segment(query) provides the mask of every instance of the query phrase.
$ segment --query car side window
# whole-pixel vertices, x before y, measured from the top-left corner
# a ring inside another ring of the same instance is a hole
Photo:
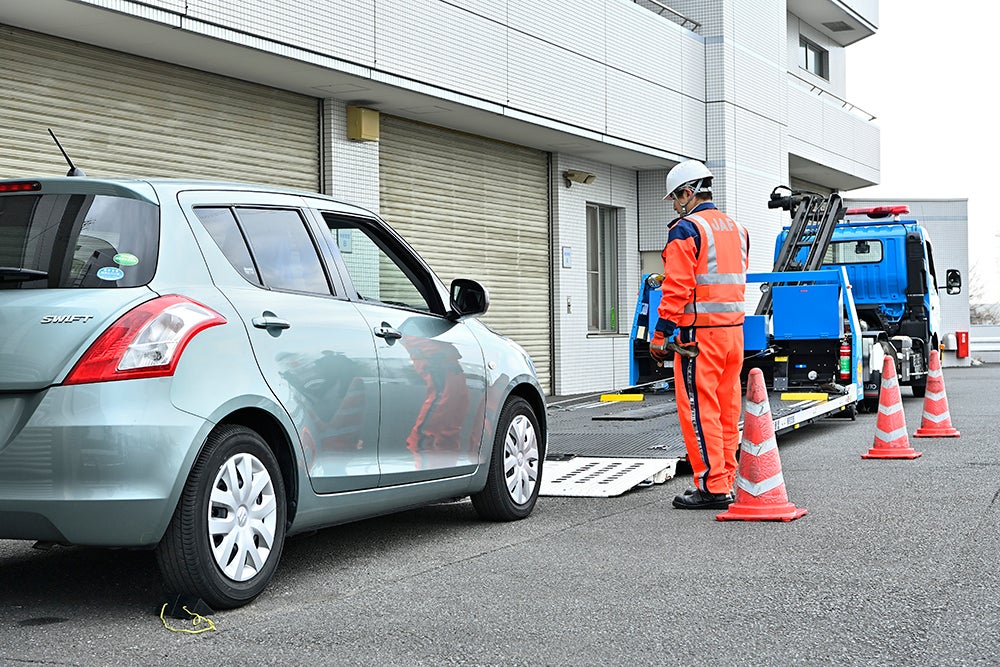
[[[433,304],[437,303],[433,290],[420,267],[413,262],[401,248],[394,248],[391,241],[379,235],[373,222],[323,212],[323,217],[331,233],[333,243],[337,247],[360,299],[427,312],[434,312]]]
[[[260,276],[254,263],[244,237],[232,209],[225,207],[198,207],[194,212],[228,260],[241,276],[249,282],[258,286],[263,286]]]
[[[291,209],[240,207],[197,207],[195,212],[234,268],[247,280],[253,284],[270,289],[330,295],[331,289],[312,238],[299,211]]]

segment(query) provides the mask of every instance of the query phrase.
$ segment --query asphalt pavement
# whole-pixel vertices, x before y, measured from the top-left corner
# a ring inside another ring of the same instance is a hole
[[[915,460],[865,460],[860,457],[872,446],[877,416],[863,413],[856,421],[829,418],[778,438],[788,500],[809,514],[792,522],[717,522],[713,511],[672,510],[670,500],[690,483],[683,477],[609,498],[542,497],[530,519],[508,525],[479,522],[468,500],[442,504],[290,539],[274,582],[261,598],[245,608],[211,614],[215,629],[197,635],[168,631],[158,615],[165,600],[152,553],[74,548],[32,549],[29,543],[0,540],[0,665],[757,665],[1000,665],[1000,365],[944,369],[951,420],[962,436],[956,439],[912,438],[921,421],[922,400],[902,393],[911,446],[923,454]],[[181,620],[166,619],[174,628],[201,629]]]

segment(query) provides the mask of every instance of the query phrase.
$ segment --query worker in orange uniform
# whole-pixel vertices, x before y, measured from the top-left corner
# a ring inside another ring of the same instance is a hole
[[[712,203],[712,174],[702,163],[690,159],[675,166],[666,177],[667,197],[678,216],[668,225],[668,239],[662,254],[664,269],[657,323],[650,346],[650,354],[661,362],[673,354],[677,408],[688,457],[693,470],[694,488],[674,498],[673,507],[684,509],[725,509],[733,500],[732,491],[737,471],[738,425],[741,408],[740,376],[743,362],[744,295],[748,262],[749,238],[746,230]],[[674,352],[678,347],[688,354]]]

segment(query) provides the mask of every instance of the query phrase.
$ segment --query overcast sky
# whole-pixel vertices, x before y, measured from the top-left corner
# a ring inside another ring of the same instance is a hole
[[[997,80],[995,74],[1000,2],[975,0],[953,0],[947,3],[927,0],[879,0],[878,33],[847,48],[847,100],[875,116],[881,131],[881,184],[846,193],[846,197],[913,198],[968,198],[969,206],[970,265],[973,277],[990,301],[1000,302],[1000,217],[993,194],[1000,191],[994,159],[1000,152],[1000,110],[995,100]]]

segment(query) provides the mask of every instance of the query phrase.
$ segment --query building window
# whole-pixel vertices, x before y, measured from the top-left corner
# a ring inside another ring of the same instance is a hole
[[[618,237],[617,228],[618,214],[617,209],[594,205],[587,205],[587,275],[588,297],[588,328],[590,332],[617,332],[618,322]]]
[[[829,79],[829,56],[828,52],[812,42],[800,36],[799,57],[799,63],[800,67],[824,79]]]

